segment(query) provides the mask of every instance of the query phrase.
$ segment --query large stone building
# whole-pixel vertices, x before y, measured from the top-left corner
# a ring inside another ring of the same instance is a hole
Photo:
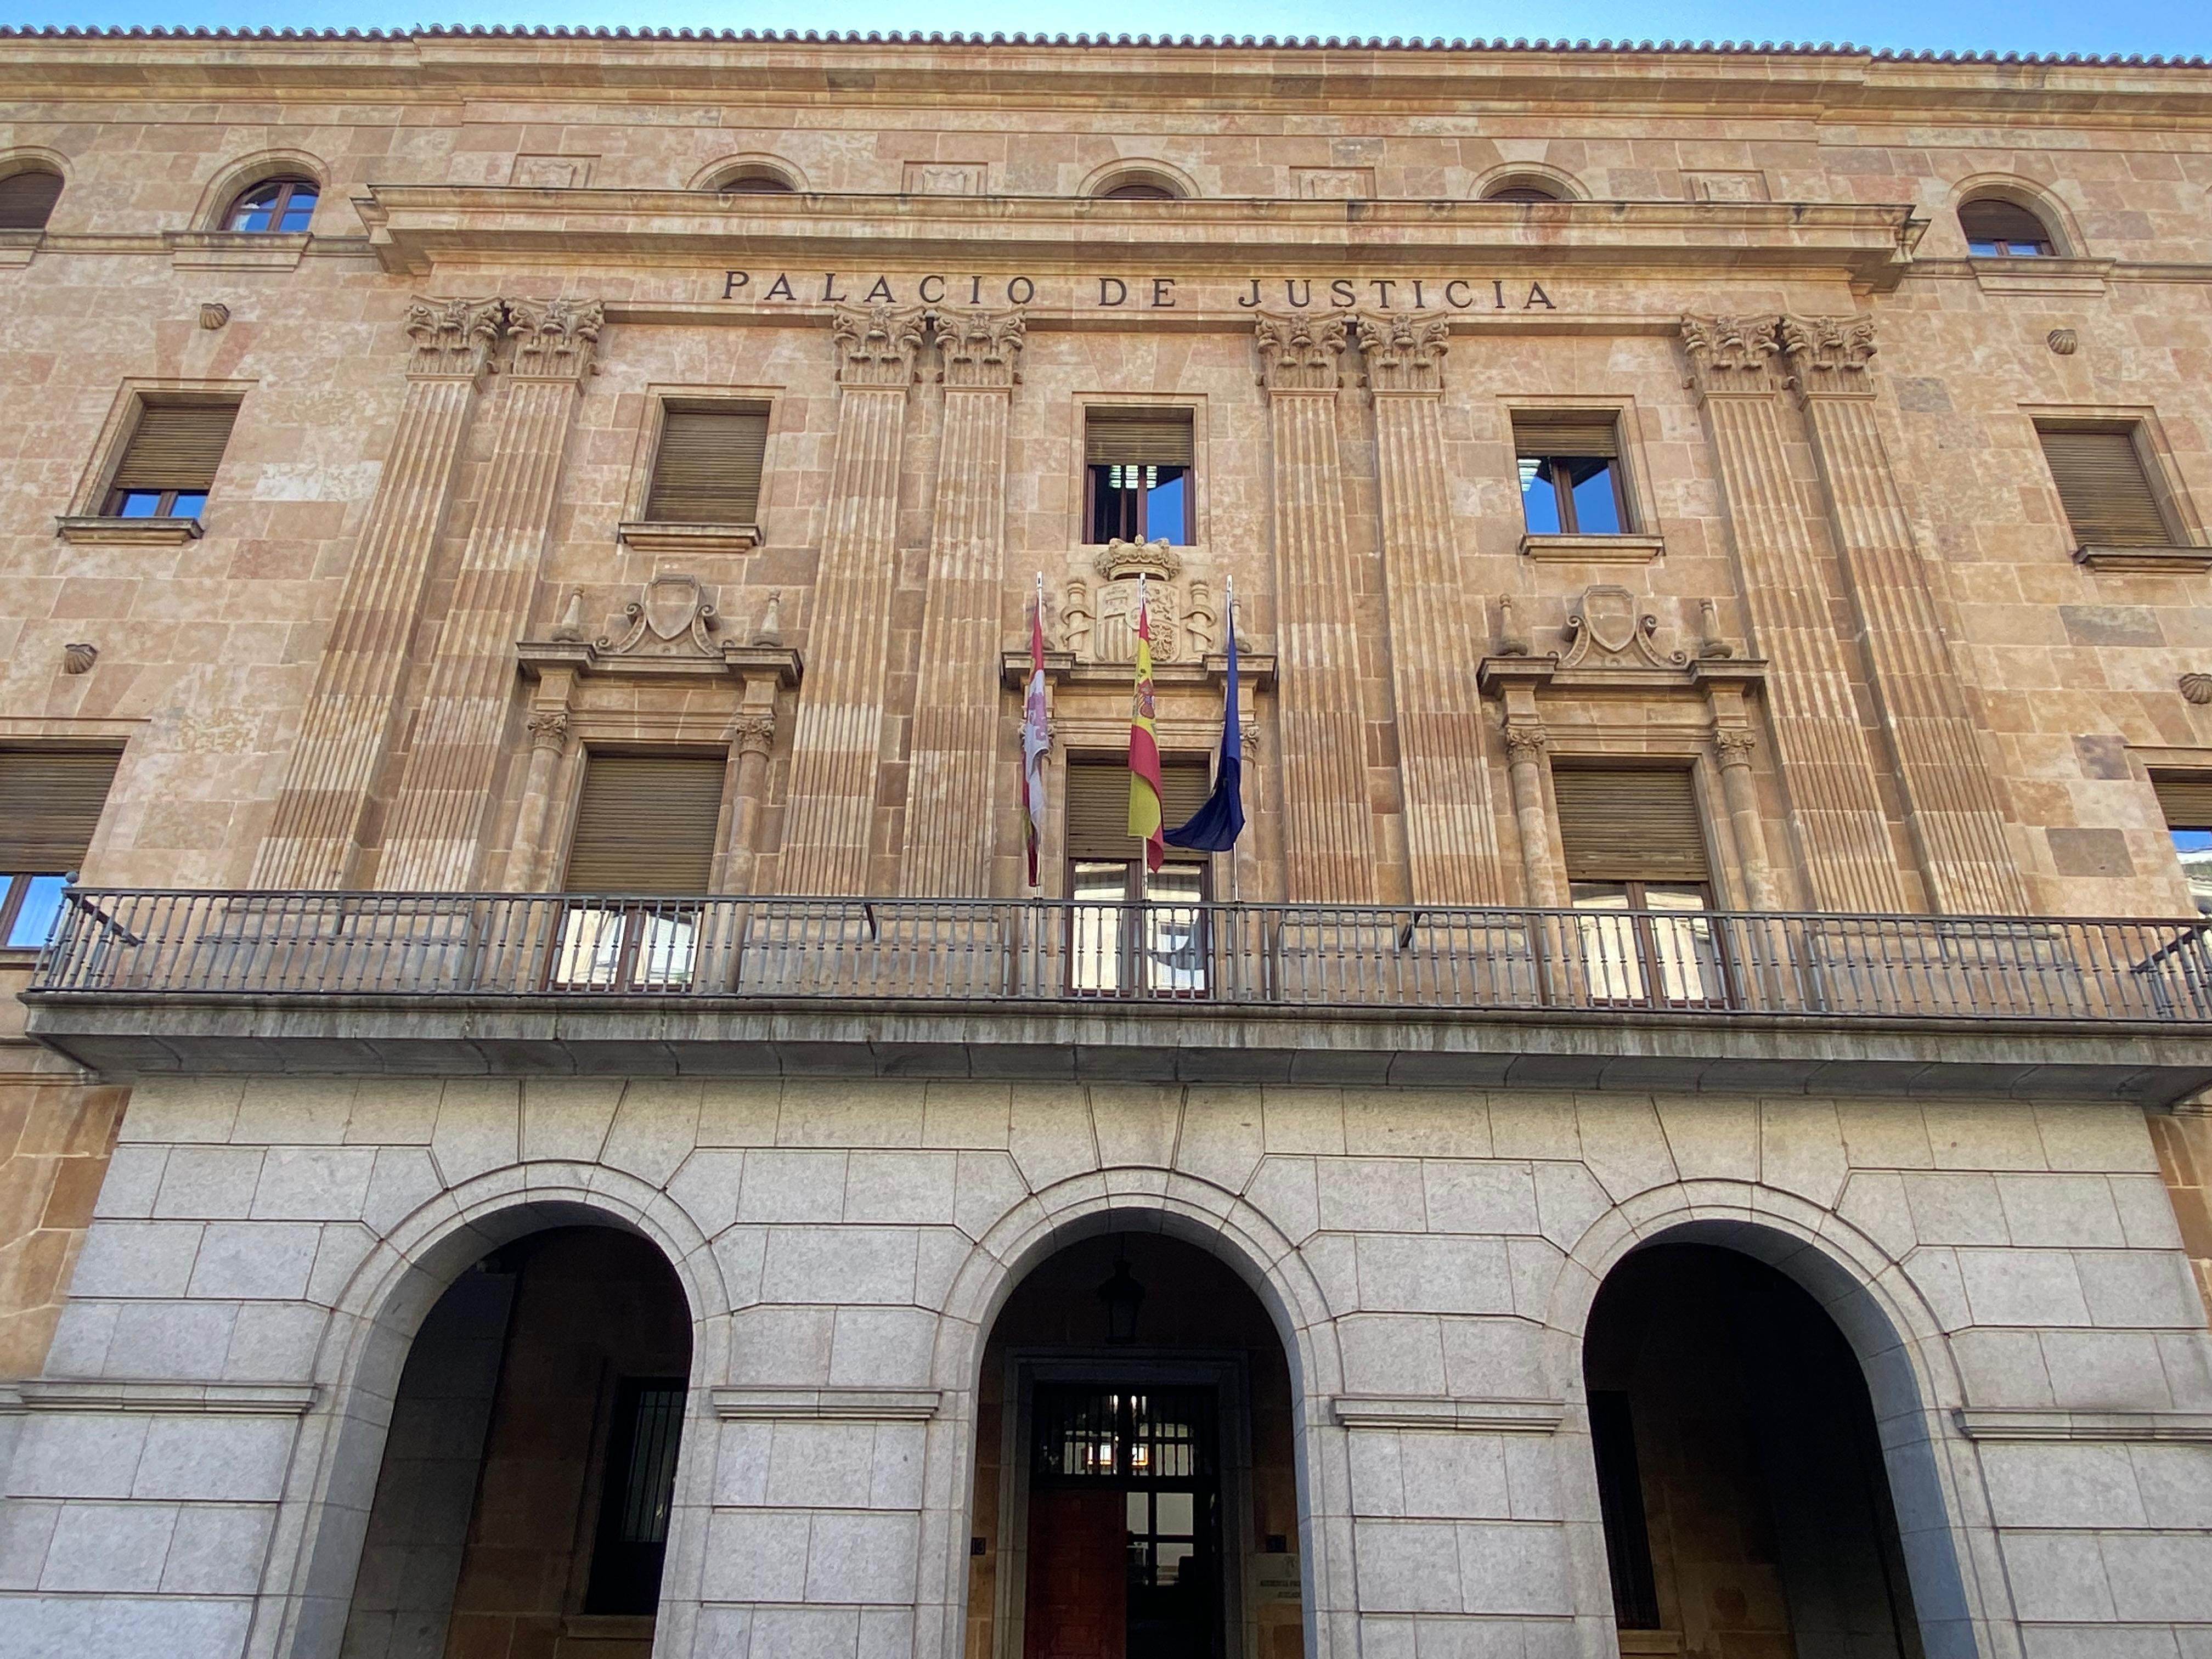
[[[2210,923],[2212,807],[2212,70],[2189,64],[1739,49],[716,37],[538,33],[7,34],[0,42],[0,1654],[270,1659],[2201,1659],[2212,1650]],[[1145,863],[1125,830],[1139,595],[1148,606],[1170,824],[1207,793],[1237,635],[1247,830],[1231,851]],[[1052,714],[1035,890],[1021,813],[1021,714],[1037,603]]]

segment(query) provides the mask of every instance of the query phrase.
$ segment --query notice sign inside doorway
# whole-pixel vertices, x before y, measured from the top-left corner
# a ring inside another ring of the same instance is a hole
[[[1276,1604],[1298,1604],[1301,1600],[1300,1555],[1292,1553],[1256,1554],[1248,1558],[1251,1565],[1251,1604],[1255,1607]]]

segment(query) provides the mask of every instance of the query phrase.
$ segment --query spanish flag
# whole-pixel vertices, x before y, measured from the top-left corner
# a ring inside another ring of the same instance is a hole
[[[1147,871],[1158,872],[1164,859],[1164,848],[1162,836],[1161,769],[1155,722],[1155,698],[1148,605],[1144,580],[1139,576],[1134,690],[1128,750],[1130,781],[1127,823],[1129,836],[1144,841]]]

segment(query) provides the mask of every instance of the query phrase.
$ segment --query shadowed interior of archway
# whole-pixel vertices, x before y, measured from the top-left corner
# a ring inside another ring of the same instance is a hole
[[[1803,1289],[1774,1268],[1735,1250],[1699,1243],[1663,1243],[1634,1251],[1606,1279],[1592,1310],[1583,1363],[1621,1654],[1759,1655],[1763,1659],[1923,1659],[1923,1649],[1872,1407],[1860,1364],[1831,1318]]]
[[[646,1239],[611,1227],[561,1226],[527,1234],[495,1250],[458,1276],[422,1321],[401,1375],[342,1648],[343,1659],[465,1659],[528,1654],[555,1659],[646,1659],[650,1651],[690,1358],[690,1318],[680,1284],[663,1255]]]
[[[1304,1650],[1291,1370],[1275,1326],[1256,1296],[1227,1265],[1197,1246],[1151,1231],[1097,1236],[1070,1245],[1039,1264],[1010,1295],[984,1349],[979,1396],[966,1652],[977,1659],[1297,1659]]]

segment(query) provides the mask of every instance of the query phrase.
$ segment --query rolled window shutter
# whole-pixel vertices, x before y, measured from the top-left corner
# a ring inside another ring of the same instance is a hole
[[[661,522],[752,524],[757,517],[769,417],[766,410],[708,409],[673,406],[665,412],[646,508],[647,519]]]
[[[587,761],[564,883],[568,892],[702,894],[708,890],[726,765],[718,758],[592,755]]]
[[[40,170],[20,172],[0,180],[0,230],[40,230],[45,228],[61,192],[64,181],[58,174]]]
[[[1065,820],[1068,855],[1076,860],[1128,860],[1140,855],[1137,841],[1127,834],[1128,771],[1120,762],[1079,762],[1070,765]],[[1162,769],[1163,826],[1172,829],[1188,820],[1206,800],[1211,787],[1207,765],[1204,761],[1164,757]],[[1207,854],[1171,847],[1166,849],[1169,860],[1200,860]]]
[[[120,757],[113,752],[46,752],[21,750],[0,752],[0,874],[63,874],[78,870],[97,826]]]
[[[204,491],[211,488],[239,408],[234,401],[217,404],[149,403],[144,406],[110,485],[114,489]]]
[[[2039,428],[2039,435],[2072,529],[2081,546],[2163,545],[2173,539],[2158,506],[2130,426]]]
[[[1146,465],[1187,467],[1194,465],[1194,447],[1193,422],[1189,411],[1179,410],[1122,410],[1094,408],[1086,411],[1085,453],[1087,464]]]
[[[2212,774],[2154,774],[2154,787],[2167,823],[2171,829],[2212,830]]]
[[[2012,243],[2052,243],[2050,231],[2035,214],[2016,204],[1998,198],[1982,198],[1962,204],[1958,213],[1961,229],[1971,240],[1999,240]]]
[[[1605,413],[1581,413],[1516,412],[1512,419],[1516,455],[1528,458],[1561,457],[1613,459],[1619,454],[1618,416]]]
[[[1553,777],[1569,879],[1703,881],[1710,878],[1705,839],[1690,774],[1687,770],[1588,770],[1559,769]]]

